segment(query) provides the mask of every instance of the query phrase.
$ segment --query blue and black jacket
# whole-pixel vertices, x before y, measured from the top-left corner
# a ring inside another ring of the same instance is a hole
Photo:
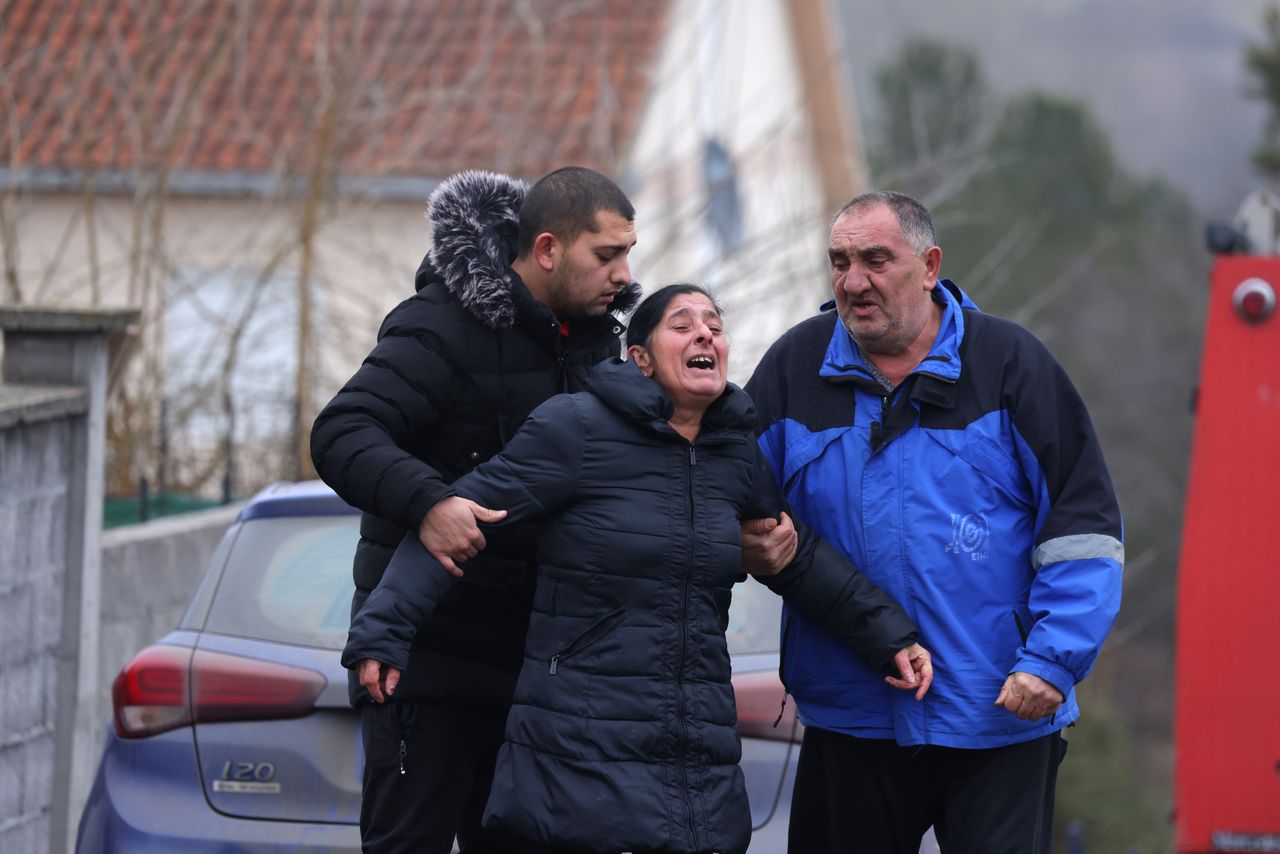
[[[944,315],[929,356],[890,394],[878,384],[834,311],[796,325],[769,350],[746,388],[757,405],[759,441],[797,518],[803,520],[906,608],[934,658],[938,676],[923,703],[890,688],[844,646],[790,608],[784,610],[782,674],[805,724],[860,737],[894,739],[900,744],[982,748],[1024,742],[1067,726],[1079,716],[1073,687],[1087,676],[1119,609],[1123,560],[1122,527],[1118,504],[1085,406],[1061,367],[1035,337],[1014,323],[981,313],[953,283],[944,280],[932,292]],[[1027,722],[993,704],[1006,677],[1016,670],[1040,676],[1061,690],[1066,700],[1054,716]]]

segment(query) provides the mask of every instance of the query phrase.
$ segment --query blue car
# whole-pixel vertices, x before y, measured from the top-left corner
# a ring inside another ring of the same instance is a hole
[[[313,482],[271,486],[248,502],[219,545],[177,629],[138,653],[117,676],[113,688],[113,723],[79,828],[77,854],[104,852],[357,852],[362,752],[358,714],[348,706],[346,673],[338,661],[350,618],[352,559],[358,538],[359,514],[322,484]],[[781,854],[785,849],[786,825],[800,730],[791,710],[775,728],[783,691],[776,675],[780,599],[750,580],[735,589],[728,633],[743,742],[743,765],[755,828],[751,854]]]

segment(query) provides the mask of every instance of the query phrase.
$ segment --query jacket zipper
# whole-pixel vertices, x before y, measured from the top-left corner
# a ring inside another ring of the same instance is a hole
[[[882,437],[885,432],[889,410],[890,396],[881,394],[881,405],[880,420],[872,423],[871,428],[871,454],[877,454],[885,446]]]
[[[556,367],[558,383],[560,393],[568,393],[568,380],[566,368],[566,339],[560,335],[560,326],[557,322],[556,328]]]
[[[872,422],[871,429],[871,455],[877,454],[884,446],[884,442],[881,438],[887,430],[887,421],[891,410],[892,397],[906,385],[907,381],[916,376],[923,376],[949,383],[954,384],[955,380],[925,371],[916,371],[887,394],[882,391],[880,395],[881,409],[879,422]]]
[[[399,775],[403,776],[407,775],[406,763],[407,757],[407,740],[415,716],[410,707],[404,703],[390,705],[386,710],[390,716],[399,741],[398,748],[398,759]],[[409,718],[408,725],[404,719],[406,714]]]
[[[549,675],[555,675],[558,670],[559,662],[563,659],[573,656],[611,632],[625,617],[626,613],[625,609],[618,609],[607,615],[576,638],[566,647],[551,657],[549,667]]]
[[[689,506],[688,520],[690,537],[688,553],[689,558],[683,585],[680,621],[680,647],[676,674],[677,708],[680,731],[679,750],[679,765],[681,780],[681,794],[685,809],[692,850],[697,850],[697,833],[694,812],[689,796],[687,757],[688,736],[685,718],[685,710],[683,676],[687,651],[687,619],[689,590],[693,568],[693,547],[696,541],[694,518],[695,499],[694,490],[694,471],[697,465],[697,458],[695,446],[690,442],[689,449],[688,488]]]

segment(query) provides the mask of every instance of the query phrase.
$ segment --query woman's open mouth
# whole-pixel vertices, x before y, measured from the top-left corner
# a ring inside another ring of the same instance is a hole
[[[715,362],[713,358],[709,356],[695,356],[686,361],[686,366],[693,369],[702,370],[714,370],[715,366]]]

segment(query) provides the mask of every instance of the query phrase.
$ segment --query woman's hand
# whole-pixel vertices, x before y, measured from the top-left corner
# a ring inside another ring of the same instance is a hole
[[[367,690],[373,700],[378,703],[384,703],[394,692],[401,677],[401,671],[393,666],[384,664],[374,659],[362,659],[357,664],[357,672],[359,684]]]
[[[916,643],[897,651],[893,660],[902,678],[886,676],[885,680],[890,686],[900,690],[915,690],[915,700],[920,701],[932,685],[933,670],[930,651]]]
[[[741,521],[741,570],[750,574],[764,577],[776,575],[794,560],[798,545],[798,535],[790,518],[785,512],[781,514],[781,521],[770,518]]]

